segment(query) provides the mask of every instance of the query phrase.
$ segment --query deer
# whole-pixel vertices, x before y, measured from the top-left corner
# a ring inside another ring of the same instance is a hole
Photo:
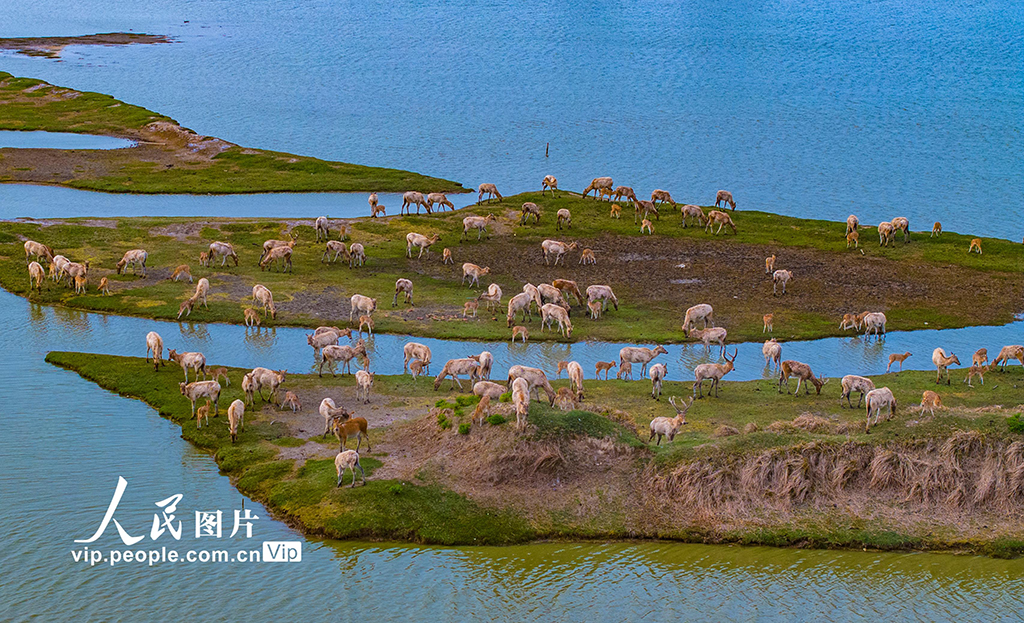
[[[315,359],[320,351],[327,346],[338,345],[340,334],[331,331],[328,331],[317,334],[307,334],[307,344],[313,348]]]
[[[986,364],[988,361],[987,348],[979,348],[972,356],[972,365],[976,365],[978,366]]]
[[[479,375],[480,369],[480,363],[474,359],[468,358],[447,360],[442,370],[435,379],[433,387],[437,391],[444,379],[450,377],[452,383],[450,389],[454,389],[457,384],[461,391],[462,389],[461,381],[458,377],[462,375],[467,375],[471,383],[481,380]]]
[[[367,441],[368,445],[368,451],[372,450],[367,430],[368,426],[367,421],[361,417],[350,417],[347,411],[341,416],[334,416],[331,421],[331,427],[340,443],[340,449],[342,452],[346,451],[347,438],[357,436],[357,445],[356,452],[358,452],[364,437]]]
[[[723,205],[728,206],[733,210],[736,210],[736,205],[733,199],[733,196],[731,192],[723,190],[719,190],[716,194],[716,201],[715,206],[719,207]]]
[[[409,232],[406,237],[407,243],[407,258],[412,258],[412,247],[419,247],[419,253],[417,259],[421,259],[425,251],[429,257],[429,247],[440,240],[439,234],[434,234],[429,238],[423,235],[413,232]]]
[[[292,255],[292,248],[288,246],[272,247],[265,255],[259,263],[262,272],[267,269],[272,264],[282,272],[293,272]]]
[[[561,230],[564,228],[572,229],[571,214],[568,209],[562,208],[557,211],[556,216],[556,230]]]
[[[500,384],[488,381],[477,381],[473,387],[473,393],[482,398],[486,397],[493,401],[499,400],[502,394],[503,394],[507,391],[506,387]]]
[[[344,256],[345,261],[351,261],[350,254],[344,242],[331,240],[327,240],[326,243],[325,249],[321,259],[321,263],[337,263],[339,257]],[[331,258],[331,254],[333,254],[333,258]]]
[[[511,343],[514,344],[517,337],[521,337],[522,343],[525,344],[529,336],[529,333],[527,327],[519,325],[512,327],[512,332]]]
[[[639,200],[634,203],[634,223],[636,224],[640,218],[645,219],[651,214],[655,215],[656,220],[660,220],[660,214],[656,205],[652,202],[644,200]]]
[[[616,204],[612,204],[610,210],[609,214],[610,218],[621,219],[622,209],[620,205]]]
[[[937,408],[943,408],[943,404],[939,396],[935,391],[927,390],[923,392],[920,408],[921,412],[927,409],[930,411],[930,415],[934,417],[934,410]]]
[[[602,308],[602,313],[607,310],[607,305],[610,300],[615,310],[618,311],[617,298],[614,294],[610,286],[604,285],[591,285],[586,289],[586,293],[588,304],[592,302],[601,302]]]
[[[532,320],[532,316],[530,306],[533,300],[531,294],[522,292],[510,297],[507,308],[507,326],[511,328],[513,324],[517,312],[521,312],[528,322]],[[514,340],[515,334],[512,335]]]
[[[463,272],[462,283],[464,285],[468,276],[470,279],[469,287],[479,286],[479,277],[490,274],[490,267],[481,267],[475,264],[467,262],[462,265]]]
[[[947,382],[948,386],[950,383],[948,367],[950,364],[961,365],[957,356],[951,352],[948,357],[940,346],[933,351],[932,360],[937,369],[936,384],[939,384],[943,372],[946,372]]]
[[[353,316],[357,311],[361,315],[370,315],[376,310],[377,304],[377,299],[358,294],[354,294],[350,299],[350,322],[352,322]]]
[[[893,364],[899,362],[899,372],[902,372],[902,368],[904,361],[912,355],[909,351],[902,354],[895,353],[890,355],[888,360],[888,364],[887,368],[886,373],[889,373]]]
[[[358,451],[354,450],[346,450],[337,454],[334,461],[337,475],[337,487],[342,487],[344,478],[344,474],[346,470],[351,470],[352,476],[352,482],[349,488],[354,488],[356,483],[356,476],[355,471],[358,467],[362,484],[366,484],[365,472],[360,463],[360,457]]]
[[[700,340],[704,345],[706,352],[710,352],[710,343],[713,341],[718,343],[720,347],[720,354],[725,352],[725,342],[727,335],[726,329],[721,327],[712,327],[705,329],[700,329],[692,328],[687,331],[687,337],[694,339]]]
[[[194,295],[187,298],[180,304],[179,309],[177,316],[177,319],[181,320],[180,319],[183,313],[188,317],[195,306],[197,302],[197,297]]]
[[[232,258],[236,267],[238,266],[239,260],[237,255],[230,243],[215,241],[209,245],[208,256],[209,263],[211,264],[216,260],[217,256],[221,256],[222,262],[222,266],[225,266],[228,258]]]
[[[839,326],[839,330],[859,329],[859,323],[857,319],[857,315],[850,313],[845,313],[843,317]]]
[[[568,244],[559,241],[548,239],[541,243],[544,257],[545,265],[549,265],[549,259],[552,254],[555,258],[554,265],[557,266],[559,261],[570,251],[578,248],[576,241]],[[565,263],[563,259],[563,265]]]
[[[209,426],[209,412],[211,405],[210,401],[208,399],[206,404],[198,408],[196,412],[197,429],[201,428],[201,425],[204,419],[205,419],[207,426]]]
[[[267,401],[276,402],[276,398],[277,390],[286,378],[287,370],[279,370],[276,371],[261,367],[257,367],[250,372],[251,379],[254,384],[255,390],[259,393],[262,400]],[[263,396],[262,391],[265,387],[270,389],[270,395],[269,399]]]
[[[489,214],[485,217],[475,216],[468,216],[463,219],[463,232],[460,239],[460,243],[467,238],[468,233],[472,229],[476,229],[478,233],[478,239],[479,241],[485,232],[489,240],[491,236],[487,229],[488,224],[492,222],[496,222],[496,218],[493,214]],[[450,259],[450,252],[447,258]]]
[[[294,413],[302,410],[301,402],[297,395],[290,391],[286,391],[285,396],[280,405],[280,409],[283,410],[290,408]]]
[[[325,216],[320,216],[315,219],[314,228],[315,226],[315,242],[327,241],[329,233],[328,224],[328,218]],[[376,193],[372,193],[369,198],[369,201],[371,208],[375,208],[377,201]]]
[[[398,297],[400,293],[404,294],[404,302],[414,306],[413,297],[413,283],[410,279],[400,278],[395,282],[395,292],[392,307],[397,306]]]
[[[588,312],[592,320],[596,320],[601,317],[602,313],[602,306],[601,302],[597,301],[587,302]]]
[[[972,379],[976,377],[980,379],[983,386],[984,384],[984,375],[994,366],[990,365],[980,365],[982,366],[973,365],[969,367],[967,375],[964,381],[969,387],[973,388]]]
[[[873,332],[877,337],[879,334],[881,330],[881,336],[885,336],[887,319],[883,312],[870,312],[865,314],[861,317],[861,324],[865,329],[864,337],[866,337]]]
[[[133,273],[137,275],[137,270],[141,267],[143,279],[147,276],[146,267],[146,262],[148,258],[148,253],[142,249],[135,249],[127,251],[116,265],[116,273],[120,275],[123,272],[127,273],[127,267],[131,266]]]
[[[608,380],[608,376],[609,372],[612,368],[616,367],[616,362],[613,361],[609,362],[604,362],[598,361],[595,365],[595,375],[599,380],[600,374],[603,370],[605,374],[605,380]]]
[[[942,227],[941,222],[936,221],[933,226],[932,231],[930,237],[940,237],[942,232]]]
[[[584,375],[582,367],[577,361],[569,361],[567,367],[567,371],[570,382],[570,389],[575,395],[576,401],[581,402],[584,400],[584,392],[583,385]]]
[[[74,275],[74,288],[76,294],[86,294],[86,288],[88,283],[88,279],[86,275],[82,274],[83,275]]]
[[[488,196],[487,203],[490,203],[491,199],[495,198],[499,201],[504,199],[493,183],[481,183],[478,188],[478,200],[477,205],[480,204],[485,194]]]
[[[586,248],[581,251],[581,256],[578,265],[596,265],[596,259],[593,250],[589,248]]]
[[[848,249],[852,247],[856,249],[859,248],[859,232],[853,231],[846,235],[846,239],[847,243],[846,247]]]
[[[657,204],[658,202],[671,204],[674,210],[677,204],[673,200],[669,192],[661,189],[657,189],[651,192],[651,203]]]
[[[667,350],[662,346],[658,345],[653,349],[642,347],[624,347],[620,349],[619,358],[620,372],[624,363],[641,363],[641,368],[640,373],[642,378],[646,370],[648,363],[660,354],[667,354]]]
[[[563,308],[568,312],[570,310],[570,306],[567,300],[563,295],[562,290],[551,284],[542,283],[536,286],[542,303],[551,303]]]
[[[705,329],[709,326],[714,327],[713,316],[713,307],[708,304],[697,304],[687,309],[685,313],[682,329],[685,332],[692,328],[696,328],[698,321],[702,321]]]
[[[543,178],[542,185],[542,196],[546,190],[551,190],[553,196],[555,195],[555,191],[558,189],[557,184],[557,178],[552,175],[547,175]]]
[[[552,322],[557,321],[559,328],[559,332],[567,339],[571,338],[573,327],[568,314],[565,308],[556,304],[548,303],[541,306],[541,326],[544,331],[546,326],[550,326]]]
[[[653,235],[653,226],[650,220],[646,219],[643,219],[641,224],[640,233],[643,234],[646,228],[648,235]]]
[[[979,238],[975,238],[970,241],[970,244],[968,254],[976,250],[979,255],[983,254],[981,244],[982,240]]]
[[[763,314],[763,329],[762,333],[773,333],[773,325],[774,313]]]
[[[839,403],[842,408],[842,401],[845,397],[848,407],[853,408],[850,398],[851,393],[856,392],[860,394],[857,407],[855,408],[860,408],[863,400],[867,393],[875,389],[874,382],[865,377],[856,375],[847,375],[841,378],[841,385],[842,391],[839,399]]]
[[[905,217],[896,217],[891,222],[894,229],[894,234],[897,230],[903,232],[904,243],[909,243],[910,241],[909,220]]]
[[[555,396],[555,392],[551,386],[544,372],[537,368],[516,365],[509,368],[507,383],[505,383],[510,389],[515,379],[522,378],[528,382],[529,387],[528,394],[537,391],[539,399],[539,391],[543,389],[549,401],[549,405],[553,405]]]
[[[259,263],[262,263],[266,256],[272,249],[280,247],[287,247],[293,250],[297,242],[294,236],[289,240],[268,239],[263,244],[263,251],[259,259]]]
[[[889,247],[894,243],[895,229],[891,222],[883,222],[878,225],[878,232],[880,240],[879,247]]]
[[[173,362],[178,363],[185,375],[185,382],[188,383],[188,371],[190,368],[194,370],[197,380],[201,372],[205,381],[207,374],[205,356],[199,352],[186,352],[178,353],[173,349],[168,350],[168,359]]]
[[[409,361],[416,359],[421,361],[424,368],[428,368],[431,361],[432,355],[430,348],[423,344],[415,342],[407,342],[403,348],[404,361],[403,370],[403,374],[408,372]]]
[[[888,408],[889,418],[895,416],[897,406],[897,402],[891,391],[887,386],[869,391],[865,397],[865,403],[867,415],[867,419],[865,431],[866,435],[870,433],[871,415],[873,411],[875,415],[875,424],[878,423],[881,413],[884,408]]]
[[[765,274],[770,275],[774,273],[776,264],[776,256],[774,253],[773,255],[765,258]]]
[[[663,363],[659,363],[651,366],[649,370],[649,377],[652,382],[652,399],[660,400],[660,396],[662,392],[662,385],[664,380],[667,375],[667,366]]]
[[[55,257],[53,249],[47,245],[30,240],[25,240],[24,247],[26,258],[25,260],[27,264],[31,258],[35,257],[41,260],[45,260],[52,263]]]
[[[571,280],[563,279],[557,279],[552,282],[553,286],[562,292],[564,298],[568,301],[570,295],[574,297],[577,303],[581,305],[583,304],[583,296],[576,282]]]
[[[738,348],[731,358],[725,353],[726,364],[709,363],[696,366],[694,370],[695,378],[693,389],[699,391],[699,398],[703,398],[702,387],[704,381],[707,380],[711,382],[711,388],[708,389],[710,398],[712,387],[715,391],[715,397],[719,397],[719,385],[722,378],[728,373],[734,369],[734,362],[738,353]]]
[[[334,418],[348,419],[351,415],[347,410],[342,407],[338,407],[333,399],[329,398],[324,398],[321,402],[318,409],[320,414],[325,419],[325,428],[322,435],[324,438],[331,433],[331,423]]]
[[[364,368],[368,369],[369,365],[369,358],[363,340],[359,339],[354,346],[345,346],[330,345],[324,346],[321,352],[321,360],[319,365],[318,376],[322,377],[322,370],[324,365],[327,364],[332,376],[336,376],[335,371],[335,363],[342,362],[342,375],[347,372],[351,373],[350,365],[352,360],[358,356],[362,357],[364,361]]]
[[[150,359],[151,352],[155,370],[159,370],[159,365],[167,365],[162,361],[164,344],[161,336],[156,331],[150,331],[146,336],[146,362],[148,363]]]
[[[780,283],[782,286],[782,294],[785,295],[787,283],[792,279],[793,275],[791,271],[783,269],[774,271],[773,276],[773,295],[778,295],[778,287]]]
[[[804,363],[793,360],[784,360],[781,364],[778,388],[780,394],[782,393],[781,388],[784,382],[787,389],[787,394],[790,393],[788,382],[789,376],[795,376],[798,380],[796,391],[794,395],[798,395],[801,384],[804,384],[805,395],[809,394],[809,385],[813,384],[816,390],[816,395],[820,395],[821,388],[830,380],[819,377],[815,377],[810,366]]]
[[[1024,367],[1024,346],[1018,345],[1003,346],[996,358],[992,360],[992,366],[999,365],[1002,372],[1005,369],[1005,365],[1014,359],[1019,360]]]
[[[357,385],[356,397],[357,401],[361,395],[365,404],[370,404],[370,392],[372,388],[374,374],[363,370],[356,370],[355,377]]]
[[[494,283],[491,283],[488,288],[487,292],[479,294],[477,298],[478,301],[485,301],[488,310],[493,310],[499,308],[503,293],[499,285]]]
[[[527,380],[523,378],[517,378],[512,382],[511,391],[511,396],[516,415],[516,429],[521,430],[526,427],[530,400],[529,393],[529,385]]]
[[[226,367],[215,367],[210,372],[210,377],[214,380],[219,382],[222,378],[225,386],[230,386],[230,380],[228,376],[228,371]]]
[[[525,225],[531,215],[535,218],[535,224],[539,224],[541,213],[539,206],[532,202],[526,202],[522,204],[521,211],[521,225]]]
[[[707,220],[702,209],[698,206],[691,204],[685,204],[680,209],[682,226],[686,228],[691,219],[696,219],[698,226],[704,226]]]
[[[200,266],[205,267],[210,267],[211,264],[209,252],[201,252],[199,256],[199,260]]]
[[[208,398],[214,404],[214,414],[216,415],[218,411],[218,403],[221,387],[216,381],[209,381],[206,380],[189,383],[179,383],[179,392],[191,401],[191,406],[190,418],[195,418],[195,406],[198,399],[204,397]]]
[[[175,282],[179,281],[180,278],[187,277],[190,284],[193,283],[193,277],[190,271],[190,268],[188,264],[183,264],[176,267],[172,273],[170,279]]]
[[[253,307],[255,308],[262,305],[263,309],[264,319],[269,314],[272,319],[276,319],[276,308],[274,304],[273,296],[270,290],[261,284],[255,284],[252,289]]]
[[[627,362],[621,362],[619,366],[619,370],[617,374],[617,380],[633,380],[632,373],[632,367],[631,363]]]
[[[597,194],[602,189],[609,191],[611,191],[613,186],[613,182],[611,177],[599,177],[593,179],[591,183],[586,188],[582,194],[582,198],[585,198],[591,191],[595,191],[595,199],[597,198]]]
[[[781,364],[780,365],[782,347],[774,337],[765,342],[762,347],[762,352],[765,359],[765,365],[770,371],[772,362],[774,362],[777,370],[780,368]]]
[[[479,377],[483,380],[490,380],[490,377],[494,361],[492,353],[488,351],[483,351],[477,355],[468,356],[467,358],[472,359],[480,363]]]
[[[730,216],[726,213],[715,210],[711,210],[707,215],[707,222],[705,228],[705,232],[710,232],[714,225],[718,224],[718,230],[713,233],[716,235],[721,233],[723,227],[727,226],[732,230],[734,235],[738,233],[737,232],[735,225]]]
[[[611,195],[614,200],[619,201],[626,198],[632,202],[636,202],[636,196],[632,187],[624,186],[618,186],[613,190]]]
[[[652,420],[649,427],[650,433],[648,444],[657,437],[656,445],[659,446],[663,437],[667,437],[669,443],[671,443],[681,427],[686,424],[686,413],[692,405],[694,399],[691,397],[689,401],[684,403],[682,410],[676,403],[674,396],[669,397],[669,402],[673,407],[677,415],[673,418],[665,417],[657,417]]]
[[[408,191],[403,194],[403,202],[400,211],[400,215],[408,213],[411,216],[411,206],[416,205],[418,215],[420,212],[420,208],[422,207],[426,209],[427,214],[432,214],[432,208],[422,193],[414,191]]]
[[[439,211],[442,213],[445,207],[453,211],[455,210],[454,205],[448,199],[444,193],[429,193],[426,198],[428,204],[432,209],[435,204],[440,205]]]
[[[359,326],[358,331],[361,337],[363,331],[364,325],[367,329],[367,334],[372,337],[374,326],[374,322],[372,316],[366,315],[361,315],[359,318]]]
[[[846,223],[846,233],[847,235],[851,233],[859,231],[859,220],[857,216],[852,214],[847,217]]]

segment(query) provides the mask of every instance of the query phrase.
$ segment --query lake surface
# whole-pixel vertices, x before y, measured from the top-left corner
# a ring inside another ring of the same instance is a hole
[[[136,145],[133,141],[114,137],[83,134],[37,131],[0,131],[0,148],[37,148],[79,150],[103,150],[127,148]]]
[[[51,0],[5,6],[5,36],[65,35],[130,30],[175,36],[173,45],[69,48],[60,61],[0,55],[0,69],[83,90],[100,91],[172,116],[187,127],[245,145],[417,171],[467,183],[496,182],[505,194],[538,187],[543,174],[557,174],[563,188],[581,189],[595,175],[609,175],[644,194],[665,187],[679,200],[708,203],[718,188],[732,189],[743,208],[842,220],[855,211],[866,224],[906,214],[916,230],[942,219],[944,229],[1017,239],[1024,235],[1021,121],[1024,117],[1024,5],[1006,0],[941,4],[912,1],[673,3],[441,3],[208,1]],[[181,440],[178,429],[141,402],[123,399],[42,361],[47,350],[62,349],[140,355],[144,332],[158,326],[168,345],[202,349],[225,365],[309,368],[313,355],[297,328],[247,334],[238,327],[159,323],[38,307],[5,292],[0,295],[0,340],[9,388],[0,423],[0,531],[5,534],[0,599],[4,620],[164,620],[168,618],[343,620],[588,620],[1019,621],[1024,611],[1024,562],[938,555],[779,550],[662,544],[542,544],[509,548],[444,548],[304,541],[301,564],[96,566],[72,562],[73,540],[91,535],[121,475],[130,483],[116,516],[131,534],[146,534],[158,501],[181,492],[179,518],[198,510],[239,510],[244,501],[210,459]],[[0,185],[0,218],[93,215],[349,216],[366,213],[365,196],[126,197],[48,188]],[[889,335],[886,341],[832,340],[785,345],[785,355],[808,359],[825,371],[880,372],[888,351],[912,350],[908,366],[924,368],[936,342],[959,353],[1023,341],[1014,326]],[[612,359],[619,345],[529,345],[522,350],[492,344],[499,370],[510,361],[544,365],[571,356],[592,370],[591,359]],[[252,542],[303,539],[250,502],[244,504],[258,515]],[[400,336],[374,337],[374,370],[394,372]],[[763,364],[757,345],[742,345],[734,379],[758,378]],[[700,358],[698,347],[672,347],[668,358],[673,381]],[[484,345],[419,340],[432,345],[435,360],[479,351]],[[121,544],[111,527],[95,545],[108,548]],[[226,539],[215,546],[236,551],[250,542]]]

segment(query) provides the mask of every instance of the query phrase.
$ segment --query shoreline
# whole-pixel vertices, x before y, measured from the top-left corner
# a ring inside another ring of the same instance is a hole
[[[956,443],[966,482],[983,482],[983,456],[996,447],[1019,454],[1019,437],[983,425],[982,432],[961,429],[975,418],[959,406],[947,425],[920,430],[921,437],[901,439],[899,421],[881,424],[874,438],[855,433],[856,440],[840,441],[834,434],[845,424],[833,421],[832,432],[780,427],[778,431],[711,438],[712,448],[689,433],[675,443],[654,447],[637,441],[631,421],[624,413],[574,411],[566,415],[586,423],[568,428],[559,412],[535,401],[531,406],[529,432],[515,434],[513,423],[471,428],[467,436],[436,425],[442,412],[454,421],[464,421],[474,404],[401,377],[378,377],[373,406],[354,405],[352,377],[319,381],[304,375],[290,375],[284,384],[301,395],[330,393],[368,418],[375,451],[361,454],[369,484],[352,489],[337,489],[331,456],[337,451],[336,441],[318,438],[319,430],[296,440],[295,431],[322,420],[317,413],[302,417],[272,408],[246,412],[246,430],[234,446],[228,441],[224,413],[199,431],[188,415],[188,402],[176,392],[181,370],[171,365],[157,373],[139,358],[52,352],[45,359],[125,397],[141,400],[181,427],[183,439],[208,452],[239,491],[266,506],[273,515],[311,537],[447,545],[504,545],[549,541],[658,541],[829,549],[954,552],[1013,558],[1024,553],[1024,540],[1014,519],[1017,502],[991,500],[974,509],[965,524],[956,505],[927,497],[904,499],[901,486],[878,484],[868,474],[869,457],[897,453],[943,460],[941,447]],[[781,484],[757,485],[742,502],[726,491],[706,508],[699,501],[713,485],[708,470],[740,471],[763,460],[792,461],[792,456],[858,457],[846,488],[828,491],[813,483],[807,496],[778,498]],[[500,477],[505,459],[491,461],[514,447],[530,463],[534,454],[562,456],[521,473],[525,483]],[[645,392],[648,384],[587,381],[597,400]],[[405,413],[387,423],[379,418],[399,391],[406,397]],[[596,491],[604,491],[601,505],[585,505],[575,518],[565,512]],[[702,431],[722,420],[713,413],[698,411],[691,416]],[[221,412],[236,394],[241,370],[228,369],[236,380],[222,392]],[[734,400],[747,400],[742,389],[757,382],[737,382],[722,390]],[[454,465],[484,453],[474,475]],[[899,387],[911,388],[929,376],[906,372]],[[589,461],[597,448],[597,469],[573,467],[574,461]],[[403,452],[429,440],[434,449]],[[718,403],[703,402],[696,409],[718,408]],[[436,399],[446,407],[423,410]],[[696,470],[702,475],[696,481],[683,476]],[[553,489],[546,483],[557,478],[563,484]]]

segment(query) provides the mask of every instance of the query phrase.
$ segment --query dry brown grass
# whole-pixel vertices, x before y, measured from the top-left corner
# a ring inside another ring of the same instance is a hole
[[[720,425],[715,428],[711,434],[712,437],[717,438],[732,436],[741,434],[739,430],[731,426],[725,425]]]

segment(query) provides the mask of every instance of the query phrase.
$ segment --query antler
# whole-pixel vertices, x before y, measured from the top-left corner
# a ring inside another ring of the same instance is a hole
[[[732,357],[733,358],[729,358],[727,353],[726,352],[725,358],[730,361],[734,362],[738,354],[738,349],[734,349],[734,353]]]
[[[675,401],[675,396],[669,397],[669,401],[672,405],[678,415],[685,415],[693,403],[693,397],[690,398],[689,402],[685,403],[685,407],[681,410]]]

